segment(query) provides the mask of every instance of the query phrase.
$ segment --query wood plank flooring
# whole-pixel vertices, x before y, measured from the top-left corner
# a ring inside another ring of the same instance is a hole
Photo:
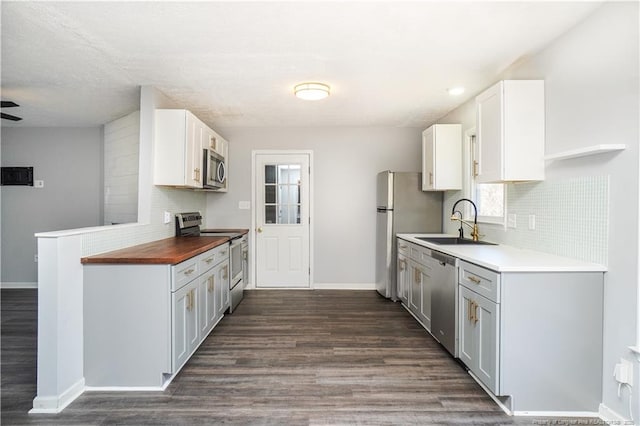
[[[239,424],[271,425],[382,424],[472,424],[476,425],[543,424],[560,419],[513,418],[504,414],[464,370],[399,304],[388,301],[371,291],[249,291],[236,311],[224,317],[165,392],[86,392],[58,415],[28,415],[36,390],[36,358],[37,294],[35,290],[2,290],[1,340],[1,420],[3,425],[35,424],[58,425],[144,424],[155,425]]]

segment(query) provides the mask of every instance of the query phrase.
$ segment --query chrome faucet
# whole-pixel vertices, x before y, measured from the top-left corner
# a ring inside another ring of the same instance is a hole
[[[477,208],[475,204],[471,199],[463,198],[456,201],[452,207],[451,220],[460,222],[459,234],[460,238],[464,238],[463,224],[468,226],[472,229],[471,236],[473,241],[479,241],[479,231],[477,223]],[[463,220],[462,213],[458,210],[456,210],[456,206],[462,201],[466,201],[470,203],[473,207],[474,211],[474,220],[473,225],[467,221]],[[456,217],[456,213],[460,214],[460,218]]]

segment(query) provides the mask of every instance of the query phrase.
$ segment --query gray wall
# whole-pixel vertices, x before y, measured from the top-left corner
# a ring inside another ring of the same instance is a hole
[[[36,250],[35,232],[50,231],[100,225],[102,220],[102,128],[10,128],[2,128],[2,166],[34,166],[34,179],[44,180],[44,188],[12,186],[3,186],[1,190],[2,205],[1,212],[2,262],[1,283],[37,283],[37,264],[33,261]]]
[[[603,404],[620,415],[629,418],[628,390],[624,390],[621,398],[617,397],[617,385],[612,376],[615,365],[621,357],[634,360],[627,347],[636,344],[638,275],[639,160],[639,62],[638,3],[607,3],[590,17],[534,56],[521,61],[506,71],[502,79],[545,79],[546,136],[546,153],[552,153],[600,144],[626,144],[626,150],[613,154],[604,154],[547,164],[545,183],[592,176],[609,176],[609,216],[608,271],[605,275],[604,310],[603,381]],[[463,123],[463,131],[475,125],[474,101],[472,100],[438,121],[445,123],[455,122]],[[480,229],[497,242],[508,241],[514,230],[482,225]],[[461,193],[449,193],[445,209],[449,209]],[[634,392],[634,410],[640,408],[638,392]],[[634,383],[638,383],[638,364],[636,363]],[[531,247],[541,251],[548,251],[548,246]],[[456,225],[448,225],[448,231],[455,231]],[[568,233],[567,227],[561,227],[563,233]],[[578,360],[581,354],[574,354]],[[580,301],[578,293],[576,303]]]
[[[376,174],[382,170],[405,171],[420,171],[421,130],[408,128],[220,128],[220,133],[229,140],[229,194],[208,194],[206,223],[208,227],[238,227],[249,228],[251,223],[250,210],[238,210],[238,201],[251,201],[251,150],[276,149],[287,149],[312,150],[314,154],[314,189],[312,219],[314,234],[314,282],[319,283],[375,284],[375,266]]]

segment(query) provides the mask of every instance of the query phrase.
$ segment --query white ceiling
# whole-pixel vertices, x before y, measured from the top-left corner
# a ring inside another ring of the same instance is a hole
[[[264,126],[375,126],[424,127],[495,82],[499,73],[512,63],[539,50],[587,16],[601,4],[593,1],[546,2],[540,1],[506,2],[415,1],[287,2],[1,2],[1,79],[2,99],[15,101],[22,106],[3,111],[25,118],[17,124],[2,119],[2,126],[91,126],[103,124],[139,108],[139,85],[153,85],[213,127]],[[294,84],[305,81],[323,81],[333,88],[330,98],[313,102],[298,100],[291,94]],[[468,89],[464,95],[454,98],[445,93],[447,88],[462,84]]]

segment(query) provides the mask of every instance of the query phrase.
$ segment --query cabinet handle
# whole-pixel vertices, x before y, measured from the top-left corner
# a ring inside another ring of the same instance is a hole
[[[468,319],[470,323],[473,320],[472,315],[472,308],[473,302],[470,300],[468,300],[468,310],[467,315],[468,313]]]
[[[473,302],[473,320],[475,325],[478,321],[477,311],[478,305],[477,303]]]
[[[187,307],[186,307],[188,311],[191,311],[192,307],[192,293],[190,290],[187,294]]]
[[[433,185],[433,173],[431,172],[429,172],[429,184],[432,185]]]
[[[228,279],[228,266],[225,265],[223,269],[224,269],[223,279]]]
[[[482,280],[474,276],[467,276],[468,280],[473,282],[477,284],[480,284]]]
[[[400,267],[400,271],[404,271],[406,267],[406,262],[404,260],[400,260],[400,264],[399,262]]]
[[[209,257],[211,258],[205,259],[205,261],[208,265],[209,264],[213,261],[213,257]]]
[[[479,173],[478,172],[478,168],[479,164],[477,160],[476,162],[474,159],[473,164],[473,176],[476,177],[477,177]]]
[[[408,247],[405,245],[400,245],[399,247],[402,249],[406,249]]]

